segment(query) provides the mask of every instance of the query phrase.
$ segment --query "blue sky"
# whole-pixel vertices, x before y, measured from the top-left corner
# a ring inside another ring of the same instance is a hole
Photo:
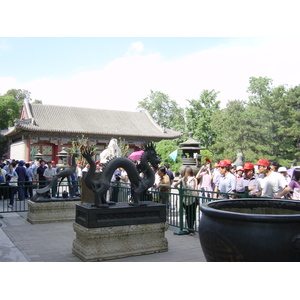
[[[20,1],[3,2],[0,23],[0,94],[4,94],[9,88],[25,89],[31,92],[31,98],[42,100],[44,104],[66,105],[135,111],[139,102],[148,96],[151,90],[163,92],[182,107],[187,105],[187,99],[198,99],[201,92],[205,89],[219,91],[218,98],[224,107],[229,100],[248,99],[247,89],[250,77],[266,76],[272,79],[274,85],[284,84],[292,86],[300,84],[300,42],[297,10],[293,8],[295,0],[286,0],[284,7],[281,2],[253,0],[242,4],[235,0],[206,2],[191,0],[185,2],[173,0],[158,1],[154,0],[150,3],[134,0],[122,1],[118,0],[112,1],[88,0],[84,2],[66,0],[62,1],[54,0],[45,5],[36,0]]]
[[[25,81],[33,80],[42,77],[46,77],[65,78],[77,72],[89,71],[104,67],[110,61],[116,58],[124,56],[128,51],[133,43],[138,41],[144,44],[144,54],[151,53],[159,53],[164,59],[168,60],[176,58],[219,45],[231,39],[225,38],[125,38],[91,38],[87,37],[83,38],[36,38],[4,38],[0,39],[0,62],[1,66],[0,77],[12,76],[18,80]]]
[[[66,105],[135,111],[139,101],[147,97],[151,90],[163,92],[182,107],[187,105],[186,99],[198,99],[201,92],[205,89],[219,91],[218,98],[224,107],[229,100],[248,99],[247,89],[250,77],[266,76],[272,79],[274,85],[284,84],[291,86],[300,84],[299,74],[300,66],[300,38],[233,38],[199,37],[195,38],[183,37],[158,38],[144,37],[101,37],[58,37],[2,37],[0,41],[0,93],[4,94],[10,88],[20,88],[30,91],[32,99],[42,100],[44,104]]]

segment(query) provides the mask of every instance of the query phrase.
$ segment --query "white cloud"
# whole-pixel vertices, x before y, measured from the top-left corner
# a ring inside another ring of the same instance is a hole
[[[127,55],[136,55],[141,53],[144,49],[144,44],[143,46],[142,42],[134,42],[136,43],[132,43],[127,53]]]
[[[195,53],[194,54],[171,60],[163,59],[161,55],[156,53],[142,55],[144,48],[142,42],[134,43],[125,55],[110,62],[102,69],[78,74],[64,80],[52,78],[44,78],[26,83],[17,82],[12,78],[0,78],[0,93],[4,93],[11,88],[21,88],[29,90],[33,99],[40,99],[45,104],[64,105],[134,111],[138,105],[138,101],[142,100],[150,94],[150,90],[157,90],[167,94],[181,106],[185,106],[187,99],[198,99],[202,89],[220,91],[219,98],[224,105],[228,100],[241,99],[247,99],[248,95],[246,91],[249,84],[249,77],[266,76],[273,79],[274,85],[287,84],[291,86],[299,84],[300,54],[300,40],[270,40],[264,44],[250,46],[243,44],[217,48]]]
[[[14,89],[14,88],[18,89],[19,88],[19,84],[15,78],[9,77],[0,77],[0,95],[2,95],[6,93],[9,89]]]

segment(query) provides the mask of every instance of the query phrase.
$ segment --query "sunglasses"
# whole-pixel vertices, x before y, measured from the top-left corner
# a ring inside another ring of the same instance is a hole
[[[259,165],[258,168],[265,167],[267,166],[265,166]]]
[[[219,167],[222,169],[227,168],[225,167]]]

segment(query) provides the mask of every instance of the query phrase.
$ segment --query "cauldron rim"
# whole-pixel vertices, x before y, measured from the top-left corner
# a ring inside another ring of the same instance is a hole
[[[242,220],[240,221],[263,222],[300,222],[300,201],[294,200],[288,200],[272,199],[268,198],[264,199],[262,198],[256,199],[242,198],[240,199],[234,199],[216,200],[201,204],[200,209],[204,215],[220,218]],[[281,204],[285,206],[289,204],[295,206],[299,209],[299,214],[283,214],[279,215],[271,214],[258,214],[235,212],[231,211],[227,211],[219,209],[213,207],[214,205],[223,204],[233,204],[244,203],[247,202],[255,204],[255,202],[268,203],[280,205]]]

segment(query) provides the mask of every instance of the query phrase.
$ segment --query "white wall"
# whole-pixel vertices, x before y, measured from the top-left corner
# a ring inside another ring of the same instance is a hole
[[[22,141],[20,142],[16,142],[18,143],[11,144],[10,149],[10,159],[22,160],[26,161],[26,141]]]

